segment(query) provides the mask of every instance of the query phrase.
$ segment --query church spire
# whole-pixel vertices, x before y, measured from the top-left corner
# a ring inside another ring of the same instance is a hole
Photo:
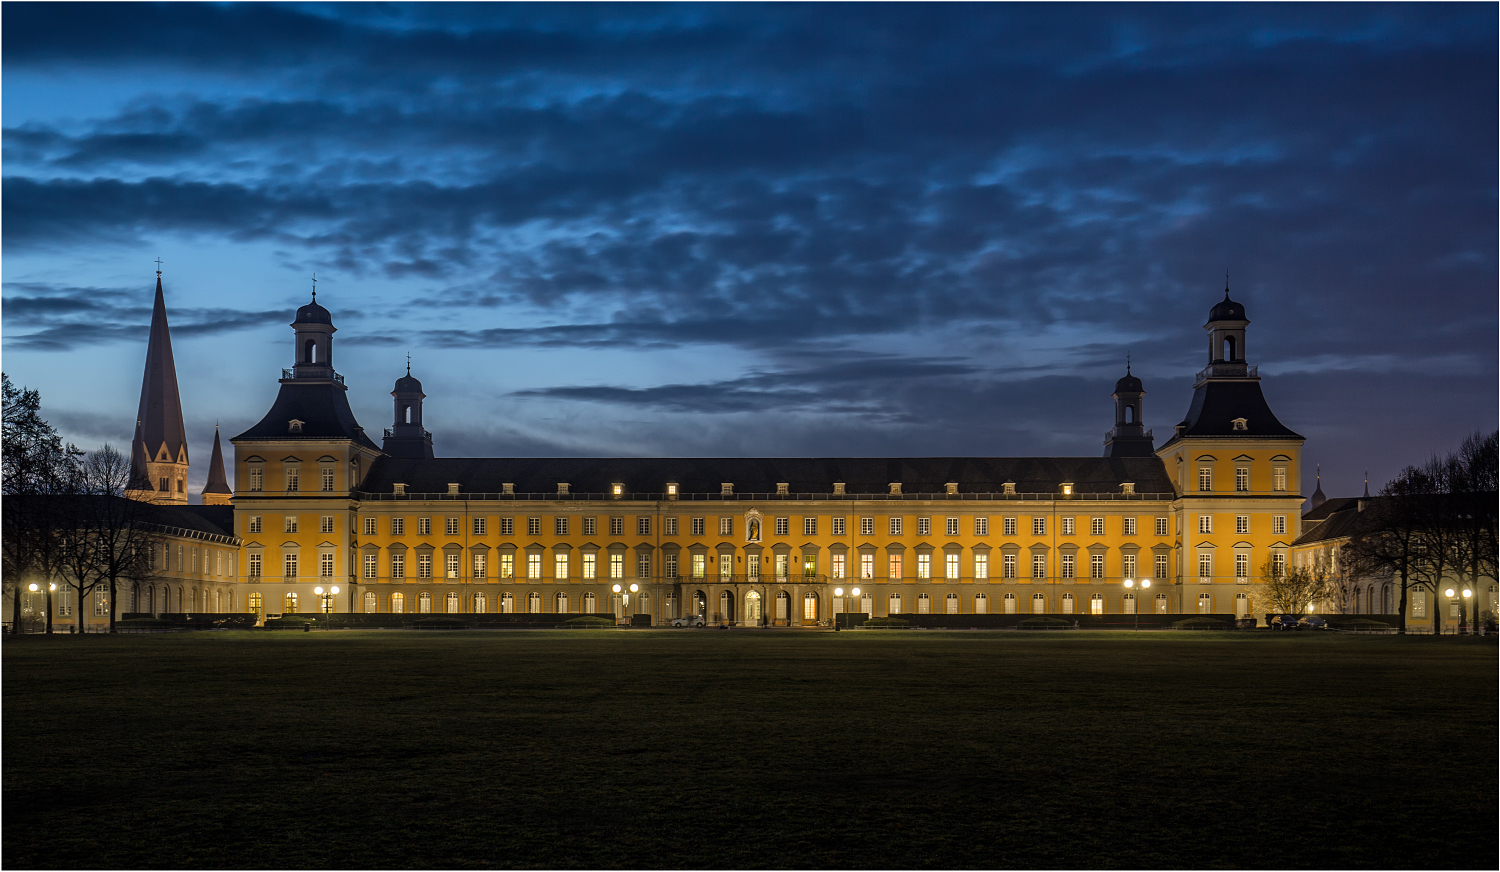
[[[138,414],[138,429],[132,449],[133,466],[146,465],[133,470],[134,476],[149,485],[149,490],[143,489],[134,493],[136,497],[164,503],[187,504],[186,483],[189,463],[186,437],[160,272],[158,267],[154,302]]]
[[[202,504],[207,505],[229,505],[232,494],[225,472],[218,425],[216,424],[208,478],[202,493]]]
[[[1320,464],[1316,466],[1315,490],[1310,499],[1310,508],[1316,508],[1326,502],[1326,497],[1321,488],[1321,469]]]

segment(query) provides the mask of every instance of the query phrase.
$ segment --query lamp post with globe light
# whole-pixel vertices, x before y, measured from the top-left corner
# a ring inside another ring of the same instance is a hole
[[[1141,603],[1137,598],[1133,611],[1134,623],[1134,630],[1138,632],[1139,626],[1138,618]],[[1140,579],[1139,584],[1142,594],[1151,586],[1151,579]],[[1124,586],[1129,590],[1135,587],[1136,583],[1133,579],[1127,578],[1123,581]]]
[[[320,599],[320,611],[325,617],[326,628],[331,629],[332,625],[332,616],[335,610],[335,597],[341,589],[336,585],[332,585],[326,593],[322,586],[315,587],[314,592]]]
[[[622,596],[621,616],[628,619],[630,602],[630,594],[638,592],[639,588],[638,584],[634,583],[629,585],[628,591],[623,590],[621,584],[617,583],[612,586],[612,591],[616,594]]]
[[[1460,608],[1458,633],[1461,635],[1466,632],[1466,620],[1468,611],[1467,602],[1473,595],[1473,590],[1467,587],[1462,589],[1460,602],[1459,603]],[[1453,588],[1449,588],[1444,591],[1446,596],[1451,601],[1459,593]]]
[[[842,609],[841,613],[848,614],[847,607],[847,602],[844,596],[844,590],[840,586],[834,589],[834,596],[839,599]],[[860,590],[857,586],[850,589],[850,597],[854,598],[857,600],[860,594]],[[837,617],[837,613],[835,613],[833,622],[835,630],[838,630]]]

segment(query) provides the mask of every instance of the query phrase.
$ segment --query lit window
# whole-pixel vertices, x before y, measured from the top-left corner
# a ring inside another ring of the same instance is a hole
[[[976,554],[974,557],[974,578],[980,580],[985,580],[989,578],[988,559],[988,554]]]
[[[531,553],[527,555],[527,579],[540,579],[542,576],[542,555],[539,553]]]
[[[554,556],[554,580],[565,580],[569,578],[569,555],[565,553],[556,553]]]
[[[1278,466],[1273,469],[1273,491],[1284,492],[1287,488],[1287,469],[1283,466]]]
[[[1091,536],[1100,536],[1104,535],[1104,518],[1100,517],[1091,518]]]
[[[615,553],[610,555],[609,562],[609,577],[613,579],[619,579],[624,577],[623,572],[624,554]]]
[[[1250,519],[1248,515],[1237,515],[1235,521],[1235,530],[1236,534],[1249,534]]]
[[[1202,492],[1212,492],[1212,471],[1211,467],[1204,466],[1199,468],[1198,490]]]
[[[707,555],[702,553],[695,553],[691,555],[691,577],[701,579],[706,577],[706,567]]]
[[[874,576],[874,554],[860,554],[860,579],[872,579]]]
[[[803,554],[803,576],[809,578],[817,576],[817,559],[816,555],[808,554]]]
[[[1249,471],[1248,467],[1236,467],[1235,474],[1235,488],[1236,492],[1249,492]]]
[[[904,578],[903,569],[903,556],[899,554],[891,554],[888,559],[888,578],[898,580]]]
[[[960,555],[957,553],[947,553],[945,556],[945,578],[953,580],[960,578]]]
[[[845,535],[845,518],[841,516],[836,516],[831,519],[831,531],[832,535],[837,537]]]
[[[809,591],[804,598],[804,612],[803,617],[804,621],[816,621],[818,618],[818,607],[819,603],[817,594]]]
[[[587,580],[592,580],[597,578],[597,555],[593,553],[584,553],[582,560],[582,577]]]
[[[499,555],[499,578],[504,579],[510,579],[514,577],[514,554],[504,553]]]
[[[931,554],[919,554],[917,557],[917,579],[931,579]]]
[[[297,614],[299,611],[298,593],[294,592],[288,592],[284,595],[283,614]]]
[[[404,594],[400,593],[393,593],[390,598],[391,604],[390,613],[399,614],[404,613]]]
[[[1104,612],[1104,596],[1100,593],[1095,593],[1091,595],[1090,608],[1090,613],[1094,615],[1102,615]]]

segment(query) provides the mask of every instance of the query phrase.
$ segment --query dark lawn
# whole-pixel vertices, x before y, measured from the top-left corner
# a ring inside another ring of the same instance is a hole
[[[1497,867],[1497,660],[1494,639],[1363,637],[1305,634],[646,631],[227,633],[5,640],[3,861],[6,867],[1150,867]]]

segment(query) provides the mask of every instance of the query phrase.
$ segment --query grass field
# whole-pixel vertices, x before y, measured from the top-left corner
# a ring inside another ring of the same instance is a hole
[[[1494,639],[1365,637],[1315,634],[604,631],[227,633],[5,640],[3,861],[7,868],[448,867],[1141,867],[1496,868],[1497,662]]]

